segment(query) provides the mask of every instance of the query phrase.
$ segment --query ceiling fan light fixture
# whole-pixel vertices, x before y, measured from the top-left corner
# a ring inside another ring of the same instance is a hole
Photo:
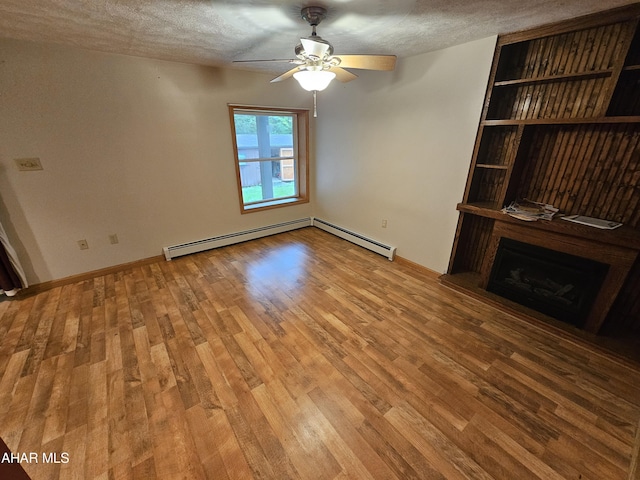
[[[322,70],[316,71],[306,70],[302,70],[293,74],[293,76],[299,83],[302,88],[308,91],[321,91],[327,88],[330,83],[337,75],[333,72]]]

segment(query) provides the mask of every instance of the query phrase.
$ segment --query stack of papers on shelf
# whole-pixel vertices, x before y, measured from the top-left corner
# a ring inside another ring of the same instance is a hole
[[[591,217],[575,215],[563,217],[561,217],[565,220],[601,229],[611,230],[622,226],[622,223],[599,219]]]
[[[502,209],[502,212],[520,220],[531,221],[535,221],[539,219],[546,220],[552,220],[554,216],[559,210],[551,205],[532,201],[526,199],[522,199],[511,203],[510,205]]]

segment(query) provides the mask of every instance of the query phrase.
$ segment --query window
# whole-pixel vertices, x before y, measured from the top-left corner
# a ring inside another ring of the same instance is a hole
[[[308,202],[308,110],[301,110],[230,105],[229,107],[233,139],[238,188],[242,213]]]

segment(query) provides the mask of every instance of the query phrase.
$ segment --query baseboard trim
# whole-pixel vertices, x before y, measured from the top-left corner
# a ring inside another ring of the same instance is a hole
[[[434,279],[438,279],[442,274],[428,268],[424,266],[409,260],[403,257],[396,255],[395,258],[395,262],[425,275],[429,277]]]
[[[122,264],[116,265],[63,278],[31,285],[26,289],[19,291],[17,296],[22,297],[36,294],[59,287],[78,282],[89,280],[98,277],[113,274],[127,269],[134,268],[165,261],[164,255],[160,255]],[[429,277],[435,279],[439,278],[442,274],[400,256],[396,255],[394,261],[401,265],[416,271]]]
[[[36,294],[59,287],[74,283],[92,279],[98,277],[113,274],[125,270],[139,267],[159,262],[165,262],[164,255],[160,255],[135,261],[104,268],[75,275],[55,280],[34,284],[19,292],[17,296],[27,296]]]

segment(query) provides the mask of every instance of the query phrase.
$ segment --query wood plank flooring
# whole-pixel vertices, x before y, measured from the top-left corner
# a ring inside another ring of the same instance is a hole
[[[289,233],[102,276],[0,304],[0,436],[14,453],[37,452],[39,462],[21,463],[32,479],[470,479],[636,479],[638,428],[640,417],[640,369],[513,317],[440,285],[435,278],[390,261],[312,227]]]

